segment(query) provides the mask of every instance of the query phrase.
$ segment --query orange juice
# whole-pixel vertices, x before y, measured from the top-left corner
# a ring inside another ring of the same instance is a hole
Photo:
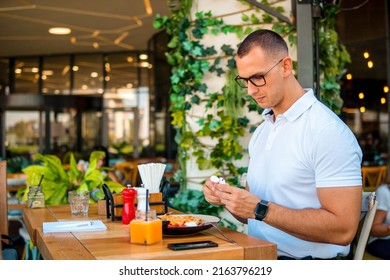
[[[147,245],[156,243],[162,241],[162,221],[156,217],[156,210],[149,210],[147,213],[143,210],[136,210],[136,218],[130,222],[130,242],[132,243],[143,244]],[[147,214],[147,219],[145,218]]]

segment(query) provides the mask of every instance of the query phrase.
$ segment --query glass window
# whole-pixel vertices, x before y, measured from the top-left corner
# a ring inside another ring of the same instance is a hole
[[[73,94],[103,94],[103,69],[102,64],[103,62],[101,54],[94,54],[92,55],[76,55],[74,60],[74,64],[72,67],[74,74],[74,83]]]
[[[58,154],[62,154],[68,151],[74,150],[76,149],[77,135],[77,126],[76,117],[77,111],[74,109],[67,109],[60,112],[50,112],[50,134],[51,138],[50,140],[51,146],[51,150]]]
[[[93,111],[89,112],[83,112],[82,119],[82,132],[83,150],[89,150],[100,143],[101,143],[102,127],[101,128],[102,120],[101,122],[102,117],[102,113],[100,112],[96,112]]]
[[[137,58],[135,53],[116,53],[107,55],[104,66],[105,67],[106,75],[105,79],[106,81],[106,93],[120,93],[127,92],[131,89],[138,87],[138,75]]]
[[[8,154],[12,155],[19,154],[26,154],[31,155],[39,151],[39,140],[40,136],[39,121],[39,112],[35,111],[6,111],[5,116],[6,131],[5,144]]]
[[[42,75],[43,84],[42,93],[45,94],[69,94],[70,86],[70,56],[57,56],[55,57],[45,57],[44,59]]]
[[[0,59],[0,93],[8,93],[9,91],[9,60],[7,59]]]
[[[14,93],[35,93],[35,94],[39,92],[39,60],[36,56],[36,58],[21,58],[15,59],[15,69],[14,67],[15,74],[15,78]]]
[[[129,110],[110,110],[106,110],[108,118],[108,134],[110,146],[110,152],[114,154],[121,155],[133,155],[133,157],[137,157],[141,150],[138,139],[139,139],[138,133],[139,133],[138,127],[140,123],[139,118],[139,113],[137,109]]]

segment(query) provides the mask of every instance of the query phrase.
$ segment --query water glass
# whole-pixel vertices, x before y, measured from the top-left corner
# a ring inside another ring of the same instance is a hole
[[[69,191],[68,194],[68,200],[70,205],[71,213],[72,215],[83,216],[87,216],[88,214],[89,206],[89,202],[90,196],[89,191],[83,191],[77,190],[75,191]]]

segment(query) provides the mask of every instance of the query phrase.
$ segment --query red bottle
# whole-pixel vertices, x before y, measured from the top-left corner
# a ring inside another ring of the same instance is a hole
[[[122,223],[125,224],[129,224],[135,217],[135,208],[134,201],[137,194],[137,191],[133,188],[129,186],[127,186],[122,192],[123,199],[124,201],[122,213]]]

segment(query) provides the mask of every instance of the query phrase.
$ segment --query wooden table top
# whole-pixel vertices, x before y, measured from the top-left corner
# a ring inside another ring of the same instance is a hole
[[[24,220],[32,241],[38,248],[43,258],[49,260],[78,260],[99,259],[103,260],[150,259],[170,260],[177,259],[191,260],[200,259],[239,259],[277,259],[276,245],[236,231],[221,227],[225,234],[237,242],[235,244],[229,243],[213,227],[197,234],[189,236],[164,236],[162,242],[151,245],[130,244],[129,225],[124,225],[119,221],[112,221],[104,216],[98,215],[97,204],[90,204],[88,219],[100,219],[107,227],[107,231],[56,233],[43,233],[41,223],[76,219],[80,221],[80,217],[71,217],[69,205],[51,206],[39,209],[24,208],[23,213]],[[178,251],[173,251],[167,248],[167,243],[176,243],[198,241],[210,240],[218,243],[218,247]]]

